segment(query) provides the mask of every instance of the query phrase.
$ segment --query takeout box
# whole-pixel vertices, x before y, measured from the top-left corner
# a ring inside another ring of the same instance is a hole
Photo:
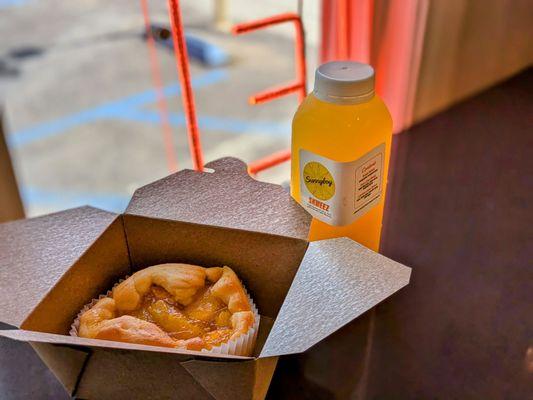
[[[311,218],[281,186],[259,182],[250,177],[243,162],[232,158],[224,158],[206,165],[210,172],[182,171],[136,190],[124,215],[119,215],[90,207],[82,207],[40,217],[0,225],[0,320],[21,329],[0,331],[1,336],[30,343],[72,396],[85,399],[181,398],[186,399],[260,399],[265,396],[279,356],[303,352],[400,289],[409,282],[410,269],[345,238],[311,242],[306,241]],[[185,262],[209,267],[227,265],[234,269],[252,296],[261,314],[260,329],[253,357],[223,356],[190,351],[81,338],[68,336],[70,325],[83,306],[109,289],[117,280],[142,268],[163,262]]]

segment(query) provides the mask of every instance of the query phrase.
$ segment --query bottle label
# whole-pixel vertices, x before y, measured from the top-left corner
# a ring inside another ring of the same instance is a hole
[[[300,179],[301,205],[316,218],[331,225],[337,226],[348,225],[366,213],[381,201],[383,186],[383,174],[385,150],[385,144],[382,143],[358,159],[350,162],[338,162],[303,149],[300,150]]]

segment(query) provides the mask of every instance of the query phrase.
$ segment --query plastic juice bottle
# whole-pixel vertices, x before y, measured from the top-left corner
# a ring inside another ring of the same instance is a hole
[[[332,62],[321,65],[316,72],[314,90],[301,104],[293,119],[292,134],[291,195],[313,215],[309,239],[314,240],[346,236],[376,251],[379,247],[392,135],[392,120],[386,106],[374,91],[374,69],[369,65],[353,62]]]

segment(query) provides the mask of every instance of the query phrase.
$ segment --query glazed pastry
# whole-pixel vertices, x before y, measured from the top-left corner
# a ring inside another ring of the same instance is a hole
[[[111,297],[104,297],[80,316],[78,333],[80,337],[117,341],[140,344],[196,350],[209,349],[237,338],[246,333],[253,327],[255,319],[249,300],[236,274],[228,267],[205,268],[187,264],[161,264],[138,271],[113,289]]]

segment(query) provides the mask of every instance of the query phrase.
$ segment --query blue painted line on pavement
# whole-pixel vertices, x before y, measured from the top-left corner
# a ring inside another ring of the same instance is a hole
[[[258,121],[249,121],[231,118],[210,116],[198,116],[198,123],[201,129],[216,131],[221,131],[234,134],[256,134],[285,137],[290,133],[291,127],[290,122],[281,123]],[[129,110],[122,114],[120,118],[136,121],[155,124],[160,123],[160,116],[158,112],[146,110]],[[177,127],[185,126],[185,116],[181,113],[169,113],[169,120],[172,126]]]
[[[123,212],[130,200],[130,196],[113,193],[106,193],[75,191],[65,191],[61,190],[55,191],[42,189],[34,187],[21,187],[21,194],[24,204],[30,204],[33,206],[52,206],[57,209],[63,209],[76,207],[85,205],[89,205],[110,211],[117,212]]]
[[[113,118],[121,118],[133,109],[145,105],[156,102],[157,100],[157,91],[153,89],[115,101],[106,103],[84,111],[63,117],[58,119],[33,126],[27,129],[15,132],[7,136],[8,142],[11,148],[19,147],[27,144],[36,141],[60,134],[72,127],[102,119]],[[228,75],[227,71],[221,69],[208,72],[192,79],[192,84],[194,88],[198,89],[227,79]],[[179,84],[175,83],[168,86],[163,89],[164,97],[170,97],[179,95],[181,90]]]
[[[21,6],[25,4],[30,2],[32,0],[0,0],[0,9],[2,8],[6,8],[16,6]]]

